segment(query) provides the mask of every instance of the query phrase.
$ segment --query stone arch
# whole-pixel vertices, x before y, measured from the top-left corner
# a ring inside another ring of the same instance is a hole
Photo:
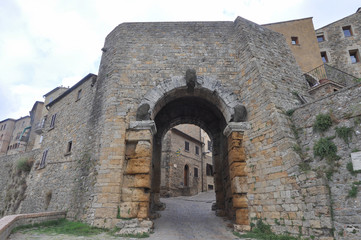
[[[227,123],[234,120],[235,110],[239,106],[241,105],[238,98],[233,92],[226,89],[222,86],[222,84],[213,77],[209,76],[197,76],[195,86],[193,91],[189,91],[185,77],[179,76],[175,76],[170,79],[164,81],[147,92],[139,104],[137,113],[144,112],[143,119],[139,118],[136,120],[144,120],[147,118],[153,120],[159,111],[169,102],[181,96],[199,96],[217,105],[219,109],[222,113]]]
[[[130,124],[130,131],[137,131],[147,129],[151,130],[152,136],[149,140],[152,146],[150,175],[151,185],[148,189],[149,197],[149,210],[156,210],[163,207],[160,201],[161,147],[161,140],[167,131],[174,126],[185,123],[197,125],[207,132],[212,141],[214,173],[216,198],[216,204],[220,215],[227,215],[231,218],[236,219],[236,224],[248,226],[248,214],[245,187],[239,187],[241,183],[246,186],[245,165],[245,156],[242,141],[245,120],[247,116],[247,112],[234,93],[225,89],[220,82],[211,77],[196,77],[192,74],[194,82],[190,84],[186,77],[173,77],[169,80],[161,83],[146,93],[139,105],[137,112],[137,121]],[[143,141],[144,136],[133,134]],[[240,215],[243,221],[237,221]],[[232,148],[228,147],[229,143]]]

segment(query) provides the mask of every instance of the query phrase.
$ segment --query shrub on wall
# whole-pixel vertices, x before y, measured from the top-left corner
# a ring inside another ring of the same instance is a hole
[[[341,138],[345,141],[346,144],[349,144],[349,141],[352,139],[353,129],[352,127],[341,127],[339,128],[337,127],[335,128],[337,136]]]
[[[325,158],[330,161],[337,160],[339,159],[339,156],[337,156],[337,146],[328,138],[322,138],[316,142],[313,148],[315,158],[317,156],[321,157],[321,159]]]
[[[19,173],[21,171],[26,172],[30,172],[32,166],[34,162],[32,159],[26,158],[20,158],[18,161],[17,159],[16,166],[18,170]]]
[[[323,132],[329,129],[332,125],[332,120],[330,115],[328,114],[320,114],[316,116],[316,120],[313,125],[313,130],[316,131]]]

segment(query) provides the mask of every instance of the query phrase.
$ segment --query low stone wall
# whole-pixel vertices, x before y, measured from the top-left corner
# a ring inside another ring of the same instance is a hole
[[[65,218],[66,216],[66,212],[44,212],[42,213],[22,214],[16,215],[12,215],[6,216],[0,219],[0,240],[5,240],[10,234],[12,230],[13,229],[18,226],[29,224],[33,224],[51,220],[55,220]]]

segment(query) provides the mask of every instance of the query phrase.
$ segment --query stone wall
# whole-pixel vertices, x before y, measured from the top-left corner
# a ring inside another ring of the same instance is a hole
[[[19,161],[22,160],[28,161],[30,164],[36,160],[41,152],[35,150],[35,151],[28,152],[20,154],[14,154],[6,156],[1,156],[0,161],[0,217],[6,215],[10,214],[19,213],[20,209],[19,207],[24,199],[27,195],[26,191],[31,183],[31,179],[29,177],[29,171],[21,171],[17,166]]]
[[[305,198],[305,203],[308,207],[315,208],[313,213],[316,217],[329,216],[333,219],[334,235],[336,239],[357,239],[361,237],[360,226],[361,220],[360,216],[361,206],[360,204],[361,196],[358,192],[355,198],[348,195],[353,186],[356,192],[360,190],[358,183],[361,179],[361,173],[351,173],[347,167],[351,161],[351,152],[361,152],[361,106],[359,101],[361,97],[361,83],[339,91],[309,104],[303,106],[296,109],[292,116],[295,131],[297,131],[299,145],[294,145],[295,151],[302,159],[302,163],[299,165],[304,171],[305,176],[313,176],[307,180],[311,183],[312,179],[318,179],[319,185],[324,186],[322,191],[328,195],[328,205],[323,202],[327,199],[320,199],[321,196],[320,191],[316,191],[313,197]],[[329,160],[326,157],[322,159],[314,154],[315,144],[322,138],[330,138],[337,148],[337,154],[341,159]],[[318,114],[325,114],[330,116],[332,120],[332,126],[324,132],[318,132],[312,129]],[[336,129],[343,127],[352,128],[351,137],[348,144],[336,133]],[[313,187],[316,190],[318,184]],[[323,209],[318,207],[324,205]],[[313,189],[309,187],[309,192]],[[308,190],[302,189],[303,192]]]
[[[87,221],[91,219],[89,210],[91,205],[94,182],[96,172],[94,166],[97,159],[93,147],[95,137],[92,133],[92,129],[90,124],[95,90],[93,81],[96,79],[96,75],[89,75],[61,96],[61,100],[53,100],[52,105],[49,107],[48,116],[43,133],[44,137],[40,151],[41,152],[36,159],[33,170],[30,174],[30,182],[26,193],[26,197],[21,206],[21,212],[24,213],[50,211],[68,211],[67,217],[71,219],[77,219]],[[50,126],[53,116],[56,114],[53,128]],[[78,92],[81,88],[81,96],[78,100]],[[46,160],[43,159],[45,150],[47,151]]]
[[[360,59],[361,47],[361,12],[358,12],[321,28],[316,30],[316,36],[324,36],[325,41],[319,42],[319,47],[321,52],[326,52],[327,58],[330,65],[339,69],[347,73],[355,76],[359,78],[361,77],[361,64]],[[351,63],[350,51],[356,50],[358,55],[358,59],[359,59],[357,63]],[[345,36],[342,28],[347,26],[351,27],[352,36],[346,37]]]

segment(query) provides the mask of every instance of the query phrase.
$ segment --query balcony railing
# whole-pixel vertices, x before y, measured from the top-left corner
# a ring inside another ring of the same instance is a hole
[[[42,134],[44,130],[45,122],[43,121],[39,121],[41,122],[36,123],[34,127],[34,129],[35,133],[40,134]]]
[[[320,84],[324,80],[330,80],[341,85],[345,87],[355,84],[357,80],[357,78],[347,73],[326,64],[324,64],[304,74],[306,79],[310,86],[311,87],[313,87]]]

